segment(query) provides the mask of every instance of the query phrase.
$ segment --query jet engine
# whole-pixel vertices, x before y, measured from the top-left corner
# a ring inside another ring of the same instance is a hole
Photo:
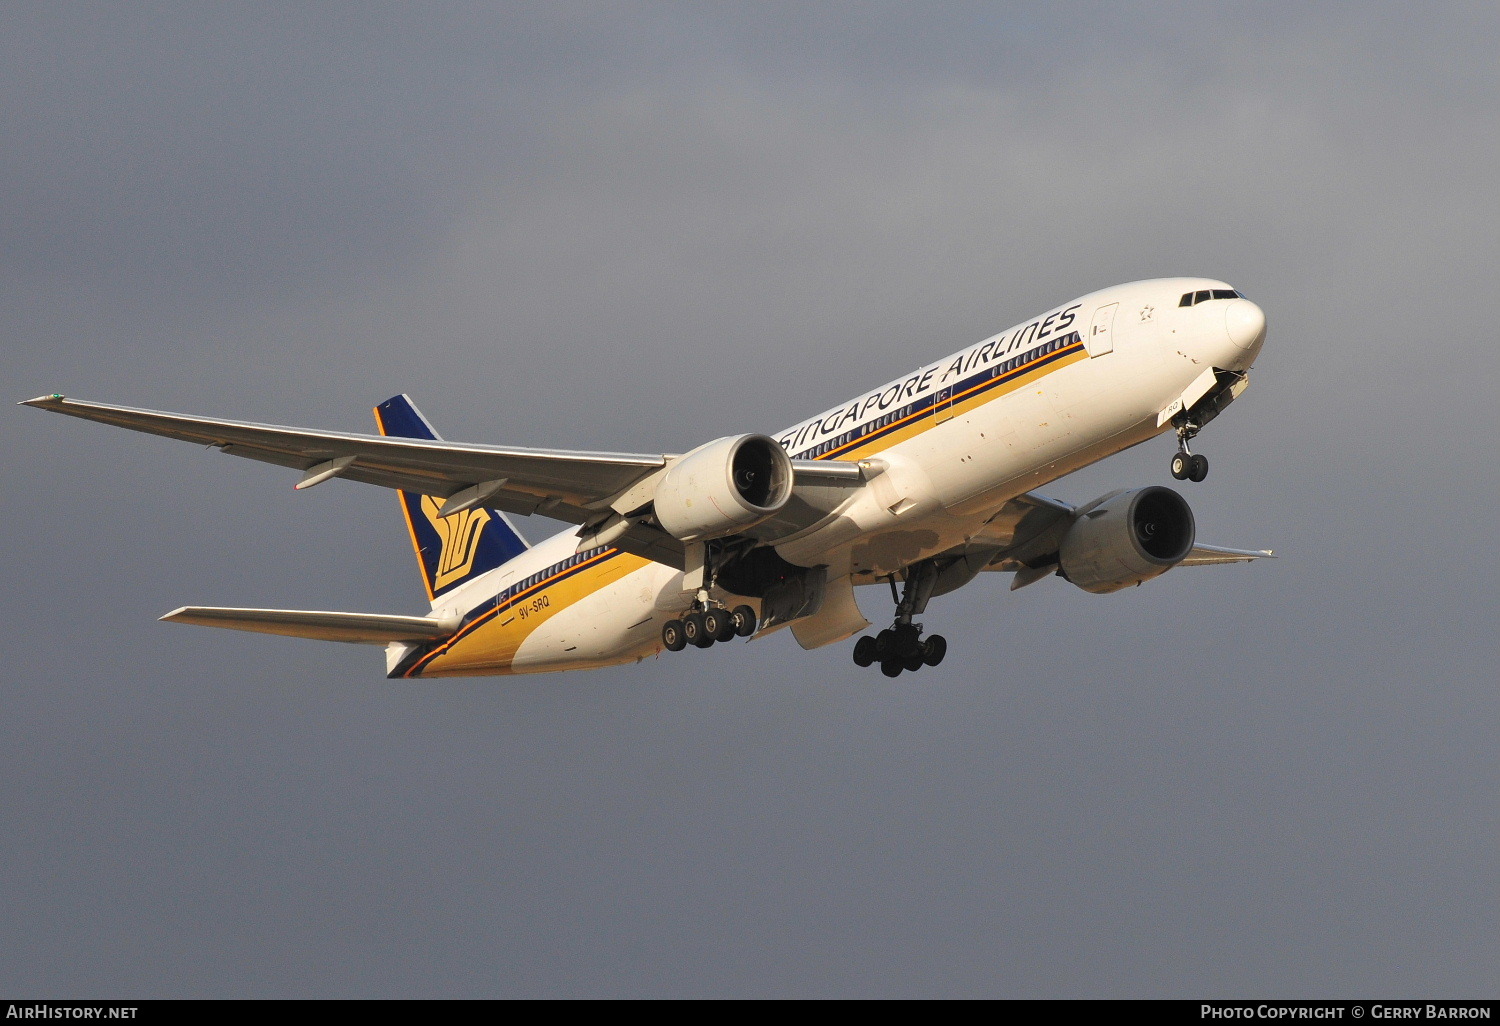
[[[674,460],[656,489],[653,508],[661,527],[676,538],[690,542],[722,537],[746,528],[776,513],[787,503],[792,491],[793,475],[792,464],[784,449],[770,437],[758,433],[716,439]]]
[[[1082,510],[1063,537],[1059,549],[1060,569],[1065,579],[1087,592],[1103,594],[1140,584],[1163,573],[1186,558],[1195,543],[1195,521],[1189,505],[1175,491],[1158,485],[1108,494]]]

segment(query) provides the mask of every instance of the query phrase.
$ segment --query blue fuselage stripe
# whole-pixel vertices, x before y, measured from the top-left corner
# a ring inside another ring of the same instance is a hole
[[[892,423],[880,424],[878,418],[849,432],[792,454],[793,458],[830,459],[853,447],[866,445],[899,430],[911,426],[914,420],[929,412],[940,401],[958,403],[1038,370],[1083,348],[1082,341],[1073,341],[1059,349],[1005,370],[1006,363],[1002,363],[941,388],[910,404],[909,411]]]

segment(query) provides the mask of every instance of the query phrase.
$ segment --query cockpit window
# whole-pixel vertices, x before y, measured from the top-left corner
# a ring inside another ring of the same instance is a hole
[[[1189,307],[1212,300],[1234,299],[1243,298],[1241,294],[1231,289],[1216,289],[1212,290],[1202,290],[1195,292],[1183,293],[1179,303],[1179,307]]]

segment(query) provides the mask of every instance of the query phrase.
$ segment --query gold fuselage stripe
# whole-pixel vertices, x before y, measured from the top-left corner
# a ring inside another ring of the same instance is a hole
[[[453,636],[437,644],[419,658],[401,675],[405,677],[418,677],[435,661],[449,654],[458,657],[455,647],[473,635],[477,630],[503,613],[513,609],[559,583],[588,571],[598,570],[605,562],[627,554],[611,547],[575,566],[565,567],[492,606],[477,613],[471,611],[470,616]],[[538,616],[525,633],[514,639],[517,647],[536,627],[568,606],[560,604],[545,615]],[[582,592],[574,601],[590,593],[590,589]]]

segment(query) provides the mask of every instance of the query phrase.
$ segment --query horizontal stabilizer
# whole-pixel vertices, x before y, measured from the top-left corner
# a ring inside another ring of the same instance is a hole
[[[344,612],[214,607],[181,607],[159,618],[164,621],[330,641],[384,645],[389,643],[443,638],[453,633],[456,624],[425,617]]]

